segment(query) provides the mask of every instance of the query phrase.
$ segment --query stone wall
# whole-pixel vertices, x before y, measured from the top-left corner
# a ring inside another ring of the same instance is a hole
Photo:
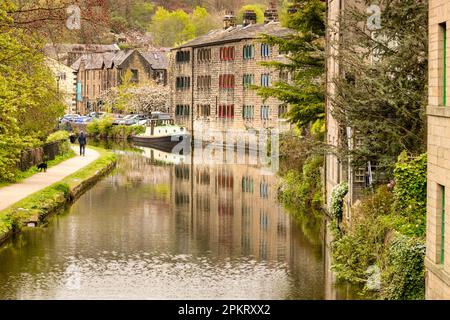
[[[430,0],[429,7],[430,12],[429,43],[429,105],[427,109],[428,121],[428,178],[427,195],[428,199],[427,208],[427,255],[426,260],[427,274],[426,299],[450,299],[450,219],[448,215],[450,211],[450,119],[449,99],[447,94],[447,101],[444,106],[444,90],[443,86],[444,80],[443,60],[444,44],[444,32],[440,24],[447,22],[447,62],[449,58],[450,46],[450,33],[448,29],[450,22],[450,3],[445,0]],[[443,202],[446,217],[444,221],[444,257],[443,262],[441,253],[442,245],[442,206]],[[447,75],[447,91],[450,92],[449,79]],[[449,63],[447,63],[447,74],[450,72]]]

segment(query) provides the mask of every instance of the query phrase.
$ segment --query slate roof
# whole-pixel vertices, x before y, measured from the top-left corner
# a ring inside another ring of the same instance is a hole
[[[147,52],[141,52],[141,54],[150,64],[154,70],[163,70],[168,68],[168,61],[166,53],[161,51],[151,51]]]
[[[83,62],[86,70],[92,70],[101,69],[105,64],[105,68],[111,69],[113,65],[118,67],[131,55],[135,52],[142,55],[143,58],[151,65],[152,69],[156,70],[167,69],[168,61],[165,53],[161,51],[139,52],[135,50],[123,50],[118,52],[94,53],[90,53],[84,54],[70,67],[78,71],[82,62]]]
[[[246,39],[254,39],[258,38],[263,34],[282,37],[293,34],[293,30],[281,26],[280,22],[270,22],[266,24],[252,24],[247,26],[239,25],[225,30],[221,29],[214,30],[203,36],[201,36],[182,45],[171,50],[192,47],[199,47],[223,43],[240,41]]]

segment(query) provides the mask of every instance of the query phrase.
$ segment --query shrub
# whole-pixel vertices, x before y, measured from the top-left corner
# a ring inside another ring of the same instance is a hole
[[[386,267],[382,275],[382,286],[381,297],[385,299],[396,300],[423,300],[425,296],[425,270],[424,266],[425,250],[425,245],[423,240],[415,237],[409,237],[402,235],[397,235],[390,244],[387,255]]]
[[[285,205],[292,206],[302,209],[308,209],[312,207],[317,209],[321,208],[322,198],[321,175],[320,170],[323,164],[323,157],[314,155],[306,159],[301,172],[292,169],[287,172],[283,178],[283,182],[279,190],[279,198]]]
[[[339,220],[337,221],[341,221],[343,213],[343,206],[344,198],[348,192],[349,188],[347,183],[342,183],[334,187],[332,192],[331,199],[330,208],[330,212],[333,218]]]
[[[54,142],[61,141],[59,148],[59,155],[63,155],[69,152],[70,150],[69,134],[67,131],[61,130],[60,130],[49,135],[46,140],[46,143],[50,143]]]

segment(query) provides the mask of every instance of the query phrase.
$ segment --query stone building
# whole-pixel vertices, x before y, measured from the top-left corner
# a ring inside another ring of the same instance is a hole
[[[130,70],[132,76],[131,81],[137,83],[144,83],[152,81],[164,84],[167,82],[167,61],[164,52],[158,51],[145,53],[141,53],[136,50],[126,50],[117,52],[98,53],[82,55],[71,67],[77,71],[77,105],[76,109],[78,113],[85,114],[89,112],[100,110],[103,103],[101,97],[108,90],[121,84],[123,76]]]
[[[345,199],[346,207],[345,218],[350,222],[350,208],[358,198],[363,190],[367,185],[367,177],[372,168],[367,167],[359,168],[354,168],[350,165],[351,159],[337,156],[337,151],[344,143],[350,148],[354,148],[358,143],[355,133],[355,128],[343,128],[333,116],[333,107],[332,100],[336,92],[334,81],[336,78],[345,76],[344,71],[340,69],[339,58],[339,45],[343,37],[349,36],[342,33],[339,28],[339,20],[347,8],[354,7],[360,8],[362,12],[365,12],[365,2],[361,0],[327,0],[327,60],[326,64],[327,76],[327,82],[326,89],[327,93],[326,106],[326,128],[327,126],[326,139],[327,145],[330,146],[330,152],[326,155],[325,174],[325,184],[326,204],[330,203],[333,190],[336,186],[342,183],[348,183],[349,187],[349,191]]]
[[[224,19],[224,28],[220,30],[214,30],[183,45],[173,49],[170,56],[169,67],[171,99],[171,110],[178,124],[183,124],[192,129],[200,125],[208,131],[215,130],[223,132],[227,130],[258,130],[266,128],[278,128],[282,125],[287,126],[283,116],[287,111],[288,107],[276,99],[270,98],[265,101],[250,87],[254,85],[268,86],[282,78],[290,77],[287,73],[280,73],[271,68],[261,66],[259,62],[268,61],[283,61],[287,57],[276,48],[261,42],[260,35],[265,34],[276,36],[288,36],[292,31],[281,26],[272,10],[266,16],[266,24],[256,24],[256,14],[252,12],[244,12],[244,25],[236,25],[233,13],[228,12]]]
[[[70,66],[76,62],[81,56],[85,54],[102,53],[115,53],[120,51],[119,45],[115,44],[106,45],[98,44],[49,44],[44,47],[44,52],[46,56],[58,61],[66,65],[66,66]]]
[[[450,49],[449,45],[450,36],[447,25],[450,21],[450,3],[446,0],[429,0],[429,102],[427,110],[428,128],[428,143],[427,228],[426,232],[427,238],[426,246],[427,250],[425,265],[427,270],[426,283],[426,299],[450,299],[450,220],[446,216],[449,211],[450,197],[450,117],[448,92],[449,88],[448,74],[450,70],[448,62]]]
[[[76,96],[77,76],[75,70],[61,63],[56,60],[49,58],[45,59],[46,64],[52,72],[55,78],[57,85],[58,92],[63,95],[64,101],[66,105],[66,113],[71,114],[76,113]]]

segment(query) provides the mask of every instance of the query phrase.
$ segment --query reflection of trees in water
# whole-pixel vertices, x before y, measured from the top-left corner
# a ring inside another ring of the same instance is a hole
[[[315,209],[311,208],[308,210],[300,210],[297,208],[289,207],[285,207],[286,211],[292,216],[293,220],[303,233],[313,245],[323,245],[323,239],[324,217],[324,213]]]

